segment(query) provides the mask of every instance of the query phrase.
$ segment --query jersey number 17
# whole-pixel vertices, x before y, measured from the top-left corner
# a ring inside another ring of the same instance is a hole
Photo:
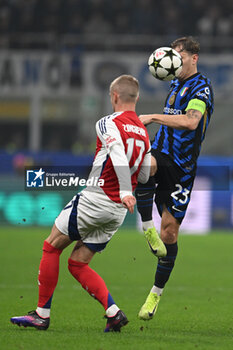
[[[145,149],[145,145],[144,141],[132,138],[130,138],[126,140],[127,146],[127,151],[126,155],[129,163],[130,165],[130,162],[134,153],[138,154],[138,156],[135,161],[133,165],[130,168],[130,172],[132,176],[137,170],[140,163],[142,159],[142,155],[143,155]]]

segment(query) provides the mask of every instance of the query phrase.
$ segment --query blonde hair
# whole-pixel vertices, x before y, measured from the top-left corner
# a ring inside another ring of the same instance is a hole
[[[139,95],[139,84],[138,80],[134,77],[130,75],[121,75],[112,82],[110,86],[110,93],[114,92],[118,93],[120,98],[123,103],[136,103],[137,99]]]

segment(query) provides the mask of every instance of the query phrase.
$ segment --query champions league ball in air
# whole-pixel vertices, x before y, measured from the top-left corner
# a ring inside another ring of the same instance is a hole
[[[148,63],[149,69],[152,75],[156,78],[163,81],[168,81],[173,79],[177,77],[180,73],[182,69],[182,59],[179,53],[175,50],[169,47],[162,47],[157,49],[149,56]]]

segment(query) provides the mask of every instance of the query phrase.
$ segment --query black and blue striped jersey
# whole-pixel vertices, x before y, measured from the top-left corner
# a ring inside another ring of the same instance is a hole
[[[161,152],[166,154],[187,173],[190,173],[191,171],[196,169],[196,164],[200,151],[202,142],[205,136],[206,130],[208,126],[214,106],[214,98],[210,80],[200,73],[197,73],[183,81],[176,79],[171,82],[171,87],[164,106],[164,114],[172,115],[185,114],[185,111],[188,105],[191,100],[200,100],[204,102],[206,107],[203,115],[196,130],[191,131],[189,130],[180,130],[165,126],[161,126],[151,147]]]

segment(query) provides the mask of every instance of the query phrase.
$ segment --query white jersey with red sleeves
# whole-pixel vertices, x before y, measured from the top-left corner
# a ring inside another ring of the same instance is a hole
[[[104,192],[106,196],[114,202],[121,203],[121,199],[128,194],[132,194],[137,184],[138,178],[140,176],[140,182],[143,175],[146,179],[149,177],[150,157],[150,143],[148,134],[146,128],[139,119],[136,113],[132,111],[123,111],[114,113],[99,120],[96,124],[97,140],[96,151],[92,169],[89,178],[97,178],[103,182],[102,186],[98,186],[86,189],[87,191]]]

